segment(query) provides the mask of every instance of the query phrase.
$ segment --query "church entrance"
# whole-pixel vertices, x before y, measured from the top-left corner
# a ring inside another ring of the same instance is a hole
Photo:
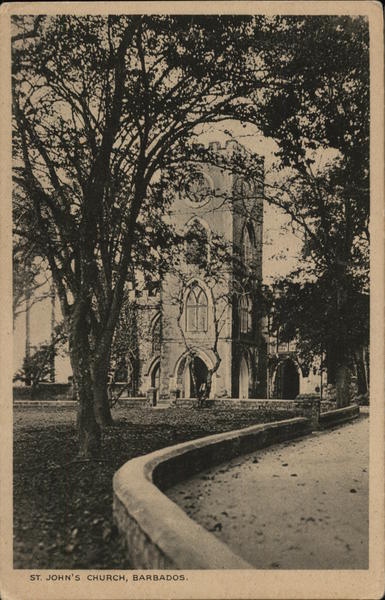
[[[188,381],[185,380],[187,385],[185,392],[187,397],[197,397],[202,384],[207,382],[208,369],[207,366],[203,360],[196,356],[195,356],[190,363],[186,374],[186,378]],[[192,372],[193,368],[196,382],[196,389],[194,389],[194,382]]]
[[[278,365],[277,370],[274,388],[274,397],[284,399],[294,399],[299,393],[299,373],[296,365],[292,359],[287,359]]]
[[[155,397],[154,399],[156,405],[157,403],[159,398],[160,378],[160,361],[157,361],[152,370],[151,375],[151,387],[156,389],[155,390]]]
[[[200,356],[196,355],[193,357],[186,355],[182,355],[178,360],[175,367],[175,383],[180,397],[187,398],[193,398],[197,397],[197,393],[203,384],[206,383],[210,366],[209,360],[207,357],[207,363],[203,352],[201,352]],[[209,397],[212,398],[215,393],[215,378],[214,376],[211,386]],[[192,375],[192,369],[194,369],[194,373],[197,389],[194,388],[194,383]]]
[[[249,397],[249,371],[247,361],[243,356],[240,364],[239,383],[239,398],[244,399]]]

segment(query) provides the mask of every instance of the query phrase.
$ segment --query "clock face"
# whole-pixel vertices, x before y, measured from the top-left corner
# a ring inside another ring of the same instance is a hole
[[[185,191],[188,198],[191,202],[196,203],[200,203],[208,200],[208,198],[212,193],[212,185],[210,181],[207,176],[203,173],[197,171],[191,175],[185,186]]]

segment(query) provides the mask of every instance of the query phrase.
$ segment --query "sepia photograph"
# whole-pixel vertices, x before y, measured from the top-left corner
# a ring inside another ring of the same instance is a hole
[[[374,506],[373,472],[380,488],[383,475],[383,439],[373,453],[374,430],[381,435],[383,419],[383,299],[374,279],[374,260],[383,279],[382,249],[373,258],[373,243],[383,239],[383,198],[374,206],[371,138],[373,89],[370,20],[382,18],[381,8],[370,2],[356,3],[362,10],[329,13],[318,3],[320,11],[274,10],[274,3],[181,3],[181,10],[164,1],[153,11],[141,4],[85,3],[64,9],[8,9],[10,66],[9,78],[10,200],[12,328],[6,352],[12,365],[10,411],[13,423],[9,511],[12,534],[10,569],[31,598],[141,597],[216,598],[355,597],[352,582],[343,596],[331,585],[328,595],[293,595],[292,587],[242,590],[243,572],[278,577],[327,572],[333,582],[343,570],[348,580],[374,572],[370,544],[376,511],[378,543],[383,545],[382,499]],[[214,571],[212,590],[189,588],[195,574]],[[376,591],[364,597],[380,599],[383,587],[383,546],[376,562]],[[4,583],[4,598],[24,598],[21,587],[11,594]],[[238,595],[224,584],[238,573]]]

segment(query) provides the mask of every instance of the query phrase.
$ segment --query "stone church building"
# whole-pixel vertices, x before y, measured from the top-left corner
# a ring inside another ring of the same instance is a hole
[[[138,365],[127,370],[135,381],[132,393],[152,395],[154,403],[163,404],[173,396],[188,398],[195,396],[207,377],[208,371],[216,369],[212,378],[209,397],[245,398],[295,397],[300,393],[314,392],[319,378],[303,374],[295,358],[295,345],[277,345],[275,340],[269,339],[261,309],[259,291],[262,281],[263,221],[263,194],[264,166],[262,157],[259,162],[260,170],[252,183],[217,166],[201,164],[181,189],[172,206],[171,217],[178,232],[186,237],[185,251],[181,267],[181,276],[173,272],[166,276],[156,294],[144,292],[138,301],[137,317],[139,322]],[[200,265],[202,259],[210,261],[210,240],[217,235],[240,261],[225,265],[212,277],[207,277]],[[218,143],[211,143],[210,148],[218,154],[244,151],[237,143],[230,141],[223,147]],[[188,241],[190,230],[198,231],[200,243]],[[197,251],[200,261],[193,260]]]

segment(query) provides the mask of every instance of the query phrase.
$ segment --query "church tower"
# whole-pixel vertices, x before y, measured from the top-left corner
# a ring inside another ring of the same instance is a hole
[[[173,396],[188,398],[195,397],[202,385],[209,381],[209,397],[246,398],[266,397],[266,352],[261,330],[260,291],[262,280],[263,180],[263,160],[259,159],[259,170],[252,182],[217,165],[200,164],[189,174],[172,206],[171,217],[176,230],[186,238],[178,272],[170,272],[162,283],[157,311],[151,313],[156,341],[152,346],[154,350],[142,364],[142,392],[146,392],[151,386],[160,404]],[[218,143],[210,143],[210,151],[227,155],[247,151],[233,140],[223,147]],[[214,246],[219,254],[213,255]],[[223,255],[223,262],[217,257]]]

